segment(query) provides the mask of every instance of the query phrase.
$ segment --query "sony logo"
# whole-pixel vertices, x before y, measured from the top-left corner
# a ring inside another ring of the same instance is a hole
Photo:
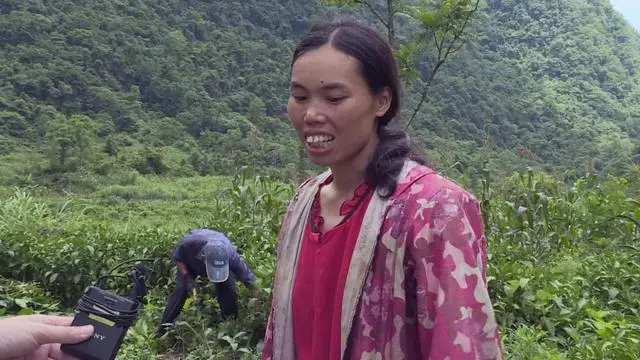
[[[94,338],[100,341],[103,341],[106,337],[105,335],[97,334],[99,333],[94,333],[93,338]]]

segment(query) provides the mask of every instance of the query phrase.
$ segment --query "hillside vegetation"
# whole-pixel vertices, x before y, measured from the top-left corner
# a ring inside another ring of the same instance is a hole
[[[231,173],[239,164],[285,168],[298,162],[297,154],[285,150],[297,147],[287,123],[282,117],[287,95],[287,63],[294,45],[292,35],[304,32],[309,18],[322,15],[321,7],[309,2],[284,1],[266,6],[257,1],[159,1],[148,4],[141,1],[51,1],[21,1],[2,1],[0,8],[0,70],[3,75],[0,81],[0,154],[21,153],[17,162],[30,164],[12,172],[16,176],[5,181],[20,181],[22,176],[35,169],[35,174],[61,174],[65,173],[104,174],[132,170],[142,174],[185,175]]]
[[[456,158],[471,162],[489,153],[516,169],[523,163],[542,166],[546,170],[569,168],[582,172],[621,173],[630,165],[633,154],[640,152],[640,37],[612,7],[607,0],[565,0],[561,1],[539,0],[492,0],[476,24],[476,40],[469,42],[465,49],[443,68],[431,93],[432,99],[418,128],[429,129],[422,138],[428,139],[431,132],[450,139],[454,151],[446,163]],[[429,148],[438,149],[441,144],[426,140]],[[467,144],[459,149],[456,144]]]
[[[95,177],[127,178],[134,173],[182,176],[232,173],[238,166],[249,165],[282,176],[313,168],[302,155],[286,118],[288,67],[294,43],[313,21],[347,13],[374,24],[374,18],[364,8],[328,7],[314,1],[157,1],[150,3],[139,1],[4,0],[0,4],[0,155],[4,164],[0,181],[7,183],[52,183],[90,186]],[[640,38],[605,0],[529,1],[491,0],[480,10],[468,29],[473,36],[461,51],[449,58],[435,78],[426,104],[412,124],[412,134],[440,168],[459,162],[478,172],[488,160],[490,168],[505,176],[528,165],[551,171],[562,171],[568,167],[577,171],[621,174],[631,163],[632,154],[637,153],[640,125]],[[412,109],[418,99],[410,91],[405,99],[406,109]]]

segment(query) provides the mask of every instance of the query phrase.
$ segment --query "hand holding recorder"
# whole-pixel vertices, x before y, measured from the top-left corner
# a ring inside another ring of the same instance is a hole
[[[92,325],[76,327],[71,325],[73,317],[46,315],[20,315],[0,319],[0,359],[19,359],[46,360],[50,359],[59,360],[72,360],[77,358],[63,353],[60,349],[60,344],[73,344],[82,342],[90,338],[95,331]]]

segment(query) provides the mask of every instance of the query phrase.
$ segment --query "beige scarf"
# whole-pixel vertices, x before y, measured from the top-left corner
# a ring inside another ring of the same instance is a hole
[[[314,197],[320,184],[326,180],[331,174],[329,170],[312,179],[301,187],[289,206],[289,215],[281,230],[277,268],[274,282],[273,311],[274,309],[273,360],[292,360],[296,358],[293,337],[293,331],[291,311],[291,301],[292,287],[304,230]],[[382,198],[375,192],[368,205],[352,257],[344,291],[342,306],[341,347],[341,359],[344,359],[348,339],[359,300],[373,256],[380,229],[383,223],[386,210],[392,200]],[[399,176],[400,181],[406,177],[409,172],[417,163],[407,160]]]

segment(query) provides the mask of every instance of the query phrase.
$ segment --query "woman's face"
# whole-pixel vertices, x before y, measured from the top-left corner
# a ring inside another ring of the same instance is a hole
[[[374,151],[377,143],[376,125],[375,118],[384,115],[391,103],[390,92],[385,90],[379,95],[372,94],[358,68],[359,64],[356,59],[337,50],[328,44],[298,57],[292,67],[290,93],[288,104],[288,114],[297,133],[304,145],[305,150],[313,163],[323,166],[332,166],[348,163],[367,150]]]

